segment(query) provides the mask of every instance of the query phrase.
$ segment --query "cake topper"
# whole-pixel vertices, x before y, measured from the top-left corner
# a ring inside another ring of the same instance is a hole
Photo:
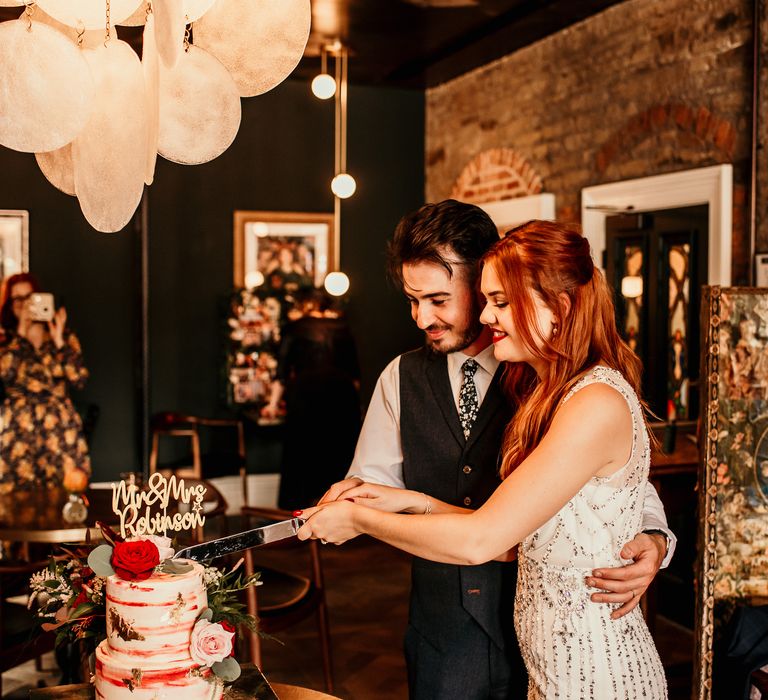
[[[120,533],[123,538],[143,535],[166,534],[167,530],[177,531],[192,530],[205,524],[205,517],[202,511],[203,498],[207,489],[201,482],[187,487],[183,479],[177,479],[175,475],[167,478],[157,471],[149,477],[146,490],[140,490],[135,483],[128,483],[124,480],[112,484],[112,510],[118,516],[120,524]],[[190,510],[184,512],[178,511],[170,515],[166,512],[171,501],[191,506]]]

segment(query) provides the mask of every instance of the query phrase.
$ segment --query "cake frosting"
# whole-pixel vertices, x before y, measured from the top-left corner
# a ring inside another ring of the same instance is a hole
[[[143,581],[126,581],[116,575],[108,576],[106,584],[106,617],[107,637],[96,649],[95,693],[97,698],[141,700],[183,698],[187,700],[215,700],[222,697],[223,687],[208,667],[203,668],[190,657],[190,636],[198,617],[207,606],[207,595],[203,577],[204,568],[196,562],[190,562],[192,570],[183,574],[156,572]]]

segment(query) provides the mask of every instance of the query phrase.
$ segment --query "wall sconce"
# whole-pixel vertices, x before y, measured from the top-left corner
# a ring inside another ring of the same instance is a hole
[[[327,71],[327,50],[325,46],[321,46],[321,72],[313,80],[311,84],[311,88],[314,95],[320,99],[329,99],[335,95],[337,86],[336,81]]]
[[[641,297],[643,293],[643,276],[626,276],[622,278],[621,285],[621,293],[625,298],[632,299]]]

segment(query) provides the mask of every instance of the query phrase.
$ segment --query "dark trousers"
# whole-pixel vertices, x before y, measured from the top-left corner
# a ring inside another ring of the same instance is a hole
[[[439,649],[435,641],[430,641],[410,624],[407,630],[404,646],[408,672],[409,694],[410,700],[521,700],[527,696],[527,677],[518,646],[513,638],[505,650],[500,649],[468,614],[461,610],[465,619],[456,626],[456,610],[450,616],[454,624],[440,636]]]

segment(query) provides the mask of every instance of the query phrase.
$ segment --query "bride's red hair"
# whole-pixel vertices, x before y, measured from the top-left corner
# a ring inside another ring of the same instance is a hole
[[[501,474],[504,478],[530,454],[545,434],[562,399],[581,374],[598,363],[619,370],[640,396],[642,363],[618,333],[611,291],[602,273],[593,264],[588,243],[577,226],[555,222],[534,220],[512,229],[484,255],[482,263],[493,267],[501,283],[511,311],[512,321],[522,340],[534,355],[547,361],[545,375],[539,379],[533,369],[527,363],[511,363],[507,365],[503,379],[505,391],[518,408],[504,435]],[[557,318],[557,334],[547,340],[539,335],[531,291],[536,291]]]

